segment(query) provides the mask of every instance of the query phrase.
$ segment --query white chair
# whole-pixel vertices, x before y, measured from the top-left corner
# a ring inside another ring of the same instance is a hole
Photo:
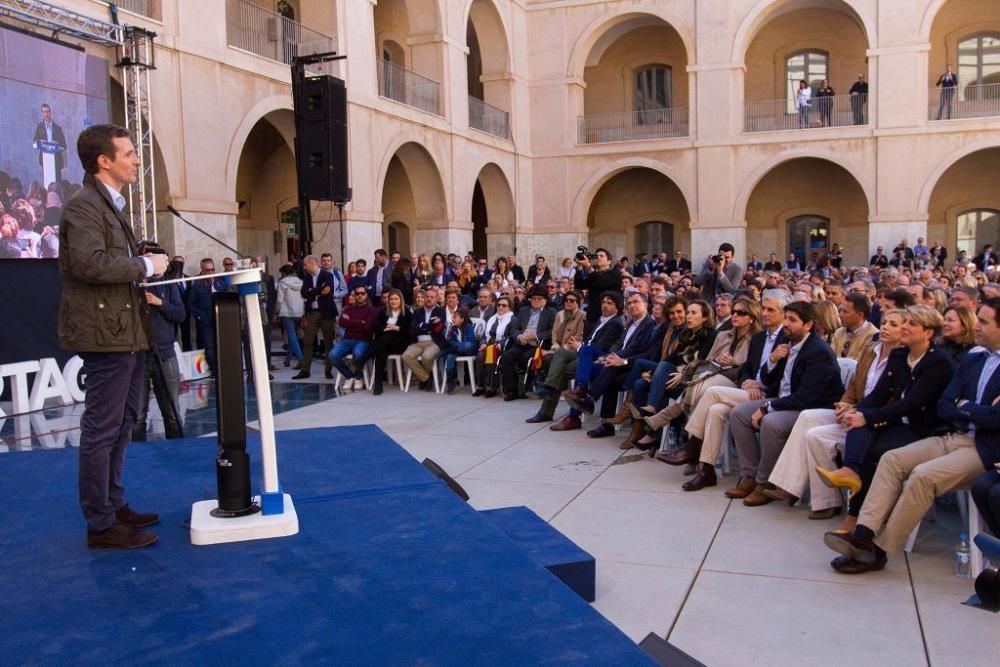
[[[401,354],[393,354],[387,356],[387,365],[388,381],[390,384],[394,381],[393,377],[395,374],[395,381],[398,385],[401,391],[404,389],[404,374]]]
[[[983,554],[973,541],[976,535],[985,530],[981,517],[975,504],[972,500],[970,491],[956,491],[956,499],[962,519],[962,525],[966,526],[966,532],[970,545],[970,569],[971,575],[974,579],[984,569]],[[910,553],[914,547],[922,522],[922,520],[912,531],[903,548],[905,552]]]
[[[432,376],[434,388],[436,393],[441,393],[441,384],[439,373],[439,364],[436,358],[435,362],[432,366]],[[405,369],[405,378],[403,388],[404,392],[408,393],[412,378],[412,370],[407,366]]]
[[[474,355],[470,356],[464,356],[456,357],[456,369],[460,386],[465,386],[463,367],[468,375],[468,380],[472,393],[475,393],[477,389],[475,377],[475,364],[477,357]]]
[[[370,358],[366,363],[363,372],[363,380],[366,391],[372,387],[374,370],[373,362]],[[335,372],[334,381],[334,386],[335,392],[340,393],[343,381],[347,379],[334,367]],[[342,359],[353,361],[353,355],[347,355]]]
[[[857,361],[849,358],[838,358],[838,364],[840,369],[842,384],[846,387],[852,380],[857,368]]]

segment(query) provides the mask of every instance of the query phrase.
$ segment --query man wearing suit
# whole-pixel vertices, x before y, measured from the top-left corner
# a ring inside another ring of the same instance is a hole
[[[674,252],[674,258],[667,261],[665,265],[665,271],[668,275],[676,271],[680,272],[682,275],[690,271],[692,267],[690,260],[686,259],[682,251],[678,250]]]
[[[791,271],[798,272],[802,270],[801,264],[797,257],[794,253],[790,253],[786,262],[785,263],[785,268]]]
[[[55,171],[53,181],[61,186],[61,171],[64,165],[64,155],[67,145],[65,135],[62,128],[53,121],[51,107],[46,103],[41,105],[42,120],[37,124],[33,139],[33,147],[39,151],[38,159],[39,165],[43,165],[43,152],[39,142],[48,142],[57,144],[63,149],[54,154],[54,161]],[[42,185],[46,187],[51,183],[47,182]]]
[[[838,306],[838,312],[843,325],[834,332],[831,341],[831,346],[834,352],[838,357],[859,360],[864,350],[868,348],[873,338],[878,332],[878,328],[869,321],[872,306],[864,294],[850,293],[843,297],[843,301]]]
[[[701,487],[715,484],[714,465],[724,445],[723,436],[732,408],[752,400],[761,399],[770,392],[764,382],[762,370],[773,349],[786,341],[783,329],[784,314],[783,309],[789,303],[791,296],[785,289],[768,289],[762,296],[761,322],[764,329],[752,337],[746,362],[742,365],[734,387],[712,387],[707,390],[692,410],[685,427],[690,437],[685,445],[671,452],[657,455],[658,459],[670,465],[683,465],[699,463],[699,471],[695,479]],[[726,494],[731,497],[744,498],[754,486],[752,481],[745,493]]]
[[[815,312],[811,302],[793,302],[784,307],[784,331],[788,342],[775,346],[762,370],[762,383],[769,388],[766,399],[750,401],[734,408],[730,417],[730,428],[739,456],[742,477],[737,488],[747,489],[754,482],[754,488],[744,497],[744,506],[759,506],[771,502],[772,498],[764,493],[765,489],[774,489],[767,479],[801,411],[808,409],[831,409],[843,392],[839,366],[831,349],[820,337],[811,335]]]
[[[770,260],[763,265],[763,270],[766,271],[780,272],[782,269],[782,265],[777,259],[776,253],[770,253],[769,259]]]
[[[978,270],[983,272],[987,271],[988,267],[997,265],[1000,258],[994,251],[992,244],[987,244],[983,246],[983,252],[973,258],[973,262],[976,266]]]
[[[763,270],[764,266],[759,260],[756,254],[752,254],[749,261],[748,268],[758,271]]]
[[[375,307],[381,306],[383,293],[388,290],[393,267],[385,250],[380,248],[375,251],[373,267],[367,273],[369,289],[372,297],[372,302]]]
[[[949,425],[949,432],[944,435],[926,438],[885,454],[880,461],[853,533],[827,533],[824,537],[825,544],[842,555],[830,563],[835,570],[849,575],[884,569],[888,553],[900,549],[934,503],[936,495],[967,488],[986,471],[994,470],[1000,459],[1000,314],[1000,298],[990,298],[979,307],[975,329],[975,342],[986,350],[967,353],[937,404],[938,417]]]
[[[547,348],[551,346],[552,333],[556,312],[554,308],[548,307],[547,292],[545,287],[537,285],[530,292],[530,307],[520,309],[515,315],[509,334],[511,341],[502,354],[499,364],[502,378],[502,390],[505,402],[524,397],[525,389],[518,380],[532,358],[537,347]]]
[[[623,306],[620,292],[606,292],[601,299],[600,316],[596,322],[586,324],[583,339],[569,340],[565,346],[554,353],[543,385],[536,388],[536,393],[544,398],[537,414],[525,421],[528,423],[551,422],[561,393],[575,376],[580,349],[592,350],[591,359],[609,351],[622,335],[624,331],[624,326],[621,316]],[[573,430],[582,428],[579,416],[567,416],[549,428],[554,431]]]
[[[436,357],[447,344],[445,337],[446,319],[446,311],[444,306],[438,306],[433,299],[426,298],[423,307],[413,311],[410,328],[411,338],[415,341],[402,353],[402,361],[419,381],[419,388],[424,391],[434,391],[432,373]]]
[[[310,378],[314,343],[317,332],[321,331],[328,352],[325,356],[325,376],[332,379],[332,364],[329,358],[329,352],[332,348],[336,332],[336,320],[338,313],[336,292],[333,273],[323,269],[315,256],[309,255],[304,258],[303,263],[304,272],[301,293],[305,303],[302,370],[291,379],[298,380]]]
[[[720,294],[716,301],[714,309],[715,313],[715,330],[719,333],[733,329],[733,325],[731,315],[731,308],[733,300],[733,295],[727,293]]]
[[[648,273],[653,273],[653,263],[647,259],[647,253],[641,252],[636,255],[636,261],[632,268],[632,275],[636,277],[640,277]]]
[[[601,362],[595,359],[589,382],[585,381],[581,371],[585,365],[578,363],[576,388],[563,394],[571,407],[570,416],[579,418],[582,412],[593,413],[596,400],[602,399],[600,414],[602,421],[600,425],[586,434],[593,438],[609,437],[614,435],[614,427],[605,421],[615,415],[617,408],[617,396],[634,362],[645,356],[649,349],[649,341],[655,327],[654,319],[648,313],[648,302],[641,294],[634,294],[628,297],[627,307],[631,322],[609,354],[603,356]]]
[[[195,323],[196,339],[196,346],[204,349],[210,373],[214,375],[216,366],[215,349],[215,325],[212,293],[223,292],[229,290],[223,278],[210,278],[215,272],[214,261],[210,258],[206,258],[200,261],[200,271],[199,275],[207,277],[203,280],[198,280],[191,282],[187,295],[188,310]]]
[[[743,268],[733,261],[735,249],[730,243],[721,243],[718,253],[707,258],[700,273],[695,279],[694,284],[701,288],[701,298],[712,305],[718,294],[724,293],[735,294],[740,285],[744,272]]]
[[[869,267],[874,267],[879,269],[888,267],[889,263],[889,259],[884,253],[883,247],[879,246],[876,250],[876,254],[872,255],[869,261]]]

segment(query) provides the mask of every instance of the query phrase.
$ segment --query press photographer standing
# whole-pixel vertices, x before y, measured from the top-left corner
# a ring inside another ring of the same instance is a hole
[[[120,191],[137,180],[139,160],[127,130],[113,125],[96,125],[82,131],[76,147],[85,173],[83,187],[67,202],[61,218],[59,263],[63,284],[59,315],[59,338],[62,348],[78,353],[83,361],[86,395],[82,419],[79,460],[79,493],[82,510],[87,522],[89,547],[121,549],[147,546],[157,540],[156,534],[138,529],[158,522],[158,515],[134,512],[125,502],[121,468],[138,411],[141,388],[144,377],[144,352],[149,346],[143,320],[145,297],[137,282],[164,273],[168,264],[167,255],[136,256],[136,244],[132,229],[121,214],[126,202]]]
[[[601,301],[604,293],[610,291],[621,295],[622,283],[622,277],[621,272],[617,265],[612,264],[610,253],[605,248],[598,248],[593,256],[597,269],[591,264],[591,259],[586,252],[586,248],[580,246],[579,251],[575,257],[578,269],[574,277],[575,287],[579,291],[587,290],[586,326],[588,331],[597,323],[601,316]]]
[[[740,285],[744,272],[743,267],[734,262],[735,247],[729,243],[722,243],[717,254],[709,256],[706,260],[699,275],[695,279],[694,284],[701,288],[701,298],[710,303],[714,304],[716,297],[722,293],[735,294]]]

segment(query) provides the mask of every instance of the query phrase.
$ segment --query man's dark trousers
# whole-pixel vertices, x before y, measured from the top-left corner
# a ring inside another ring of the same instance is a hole
[[[97,532],[111,528],[115,521],[115,512],[125,505],[122,478],[122,467],[126,450],[138,412],[142,384],[144,377],[144,352],[81,352],[85,377],[85,408],[81,421],[81,435],[79,453],[79,492],[82,509],[90,531]]]

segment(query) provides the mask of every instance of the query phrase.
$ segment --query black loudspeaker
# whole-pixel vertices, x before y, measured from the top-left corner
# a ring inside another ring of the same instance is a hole
[[[703,663],[699,662],[664,639],[650,632],[638,645],[661,667],[706,667]]]
[[[305,78],[297,91],[294,102],[296,113],[296,163],[299,189],[308,200],[330,201],[346,204],[351,198],[348,177],[347,111],[346,88],[343,81],[332,76],[324,75]]]

